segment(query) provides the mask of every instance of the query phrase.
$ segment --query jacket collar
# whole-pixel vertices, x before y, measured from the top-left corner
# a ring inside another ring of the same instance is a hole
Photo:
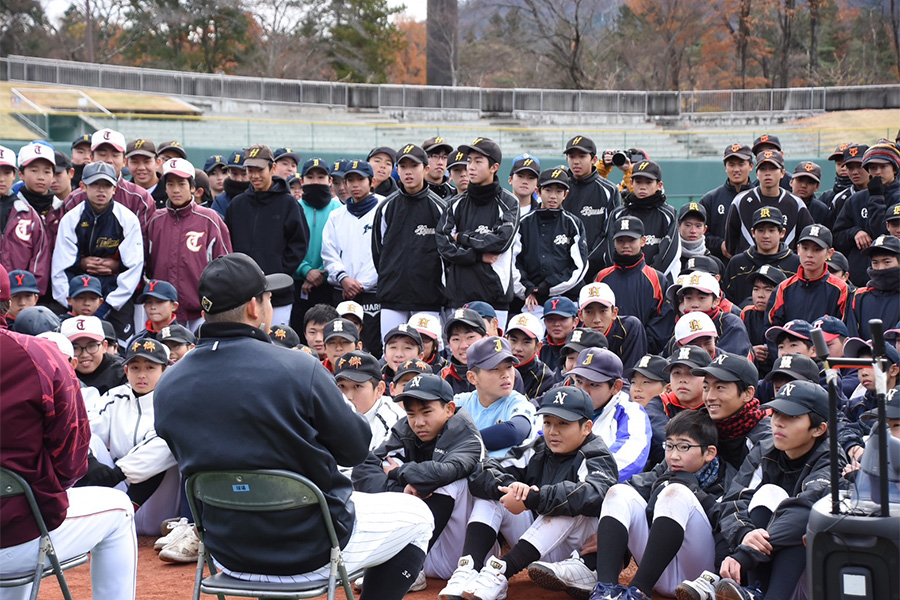
[[[201,343],[215,339],[241,338],[242,337],[251,338],[268,343],[272,343],[267,334],[260,329],[256,327],[241,323],[231,322],[224,322],[220,323],[204,323],[199,330],[199,334]]]

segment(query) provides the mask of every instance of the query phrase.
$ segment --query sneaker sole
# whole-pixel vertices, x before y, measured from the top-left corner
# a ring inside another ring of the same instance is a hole
[[[704,600],[700,593],[694,589],[689,587],[682,584],[677,587],[675,593],[676,600]]]
[[[174,564],[187,564],[191,563],[196,564],[198,559],[197,556],[191,557],[173,557],[166,555],[160,554],[159,559],[163,562]]]
[[[720,582],[716,587],[715,593],[716,593],[715,600],[745,600],[745,597],[741,589],[730,582]]]
[[[543,589],[551,591],[565,591],[567,585],[563,582],[551,571],[541,566],[533,566],[528,568],[528,574],[532,582]]]
[[[482,598],[475,593],[469,592],[464,592],[462,598],[465,600],[482,600]],[[504,594],[496,599],[498,600],[504,600],[508,595]]]

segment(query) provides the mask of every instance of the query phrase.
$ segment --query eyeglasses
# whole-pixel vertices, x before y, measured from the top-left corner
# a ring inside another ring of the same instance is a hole
[[[663,447],[664,451],[668,452],[672,451],[676,451],[680,453],[686,453],[690,451],[690,449],[695,447],[702,448],[703,446],[699,444],[691,444],[682,442],[680,443],[674,443],[664,442]]]
[[[95,342],[84,346],[73,345],[74,352],[76,356],[86,352],[91,355],[95,355],[101,347],[101,343]]]

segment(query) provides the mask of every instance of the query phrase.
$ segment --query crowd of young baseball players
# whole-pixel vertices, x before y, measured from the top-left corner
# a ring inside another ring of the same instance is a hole
[[[272,343],[316,356],[372,430],[369,459],[343,469],[359,492],[398,491],[423,499],[435,522],[423,570],[410,589],[424,589],[427,577],[447,579],[439,598],[503,599],[511,576],[525,570],[536,585],[580,598],[637,600],[657,594],[691,600],[805,598],[805,530],[811,505],[829,492],[828,465],[836,460],[852,482],[870,432],[875,387],[872,369],[842,372],[838,430],[829,432],[823,370],[810,338],[812,329],[822,329],[832,356],[871,356],[868,321],[878,317],[890,330],[888,388],[897,386],[900,363],[894,340],[900,329],[900,143],[882,139],[870,145],[844,143],[828,157],[836,171],[834,187],[821,193],[822,166],[806,160],[787,173],[784,150],[773,134],[724,148],[725,184],[677,209],[667,203],[661,167],[637,148],[626,153],[621,183],[611,183],[612,155],[581,134],[567,141],[559,164],[545,167],[527,153],[504,164],[500,146],[485,137],[455,148],[440,137],[333,163],[259,145],[208,158],[198,170],[179,143],[127,140],[117,131],[102,130],[75,140],[68,155],[44,142],[29,143],[16,153],[0,146],[0,260],[10,279],[9,329],[56,340],[81,382],[92,433],[90,470],[76,485],[120,486],[131,497],[138,533],[160,535],[155,547],[166,562],[195,562],[198,544],[175,460],[153,425],[153,390],[165,371],[194,348],[205,305],[197,284],[205,265],[230,252],[247,253],[266,273],[292,274],[295,288],[273,295]],[[887,403],[891,432],[900,438],[900,393]],[[620,573],[633,558],[638,568],[627,585],[619,585]],[[830,456],[827,435],[838,435],[840,456]]]

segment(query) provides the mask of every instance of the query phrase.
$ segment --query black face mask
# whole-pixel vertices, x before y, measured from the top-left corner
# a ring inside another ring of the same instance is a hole
[[[332,199],[332,191],[331,186],[324,184],[307,184],[302,186],[302,200],[317,210],[324,208]]]
[[[78,190],[82,175],[85,165],[73,165],[74,174],[71,180],[71,186],[73,190]]]

